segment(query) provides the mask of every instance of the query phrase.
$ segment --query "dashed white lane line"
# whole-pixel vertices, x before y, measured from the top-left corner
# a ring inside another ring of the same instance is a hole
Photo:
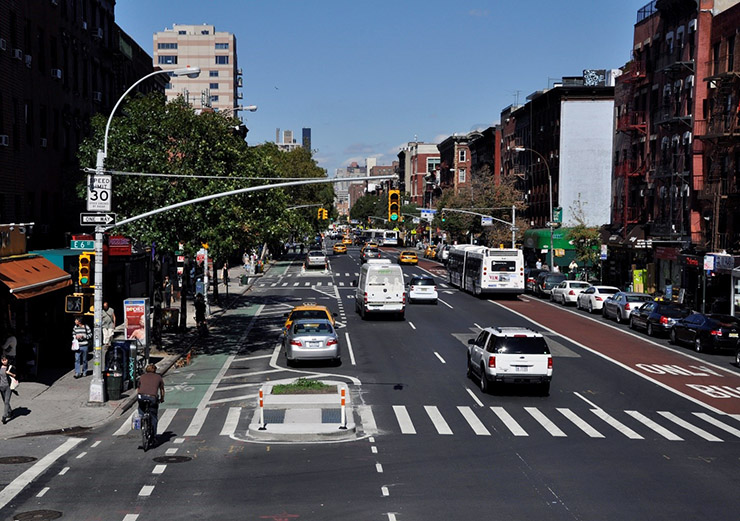
[[[484,406],[483,404],[480,400],[474,393],[470,388],[466,388],[466,390],[471,397],[476,403],[479,407],[483,407]]]
[[[176,448],[171,448],[166,450],[166,455],[173,455],[177,453],[178,449]]]
[[[442,303],[451,309],[453,309],[453,306],[449,304],[443,300],[442,299],[438,299],[438,301]]]
[[[150,496],[154,490],[154,486],[149,485],[145,485],[144,487],[143,485],[138,495],[141,496]]]
[[[59,475],[63,475],[67,473],[70,469],[70,467],[65,467],[57,474]]]
[[[440,363],[446,364],[446,362],[442,356],[437,352],[434,352],[435,356],[442,362]]]
[[[165,470],[167,465],[161,464],[160,465],[156,465],[152,471],[152,474],[163,474]]]
[[[381,488],[381,492],[384,497],[385,497],[389,496],[389,492],[388,487],[384,486],[382,487]]]
[[[36,496],[38,498],[40,498],[44,496],[49,489],[50,491],[50,487],[44,487],[41,491],[40,490]]]
[[[94,448],[98,446],[101,442],[99,439],[98,441],[94,442],[91,446],[91,448]]]
[[[76,456],[76,459],[80,459],[84,457],[87,453],[88,452],[84,451],[82,452]]]
[[[415,325],[411,322],[409,321],[408,323],[411,328],[415,330],[416,330],[416,329]]]
[[[4,508],[9,502],[40,475],[48,469],[54,462],[72,449],[84,440],[83,438],[70,438],[54,450],[42,458],[10,483],[4,487],[0,493],[0,509]]]
[[[350,359],[352,365],[356,365],[356,362],[350,338],[349,333],[346,332],[345,335],[348,353],[349,353]]]
[[[379,473],[383,473],[383,469],[382,464],[378,463],[376,463],[376,471]]]
[[[138,514],[127,514],[123,519],[123,521],[137,521],[137,520],[139,516]]]
[[[371,449],[371,453],[376,454],[378,453],[378,450],[376,446],[372,446]]]

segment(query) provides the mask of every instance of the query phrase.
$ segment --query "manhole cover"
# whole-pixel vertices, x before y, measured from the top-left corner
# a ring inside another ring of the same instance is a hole
[[[186,462],[191,460],[191,458],[186,456],[160,456],[162,457],[157,457],[152,460],[158,463],[177,463]]]
[[[62,512],[51,510],[38,510],[36,511],[32,511],[20,513],[14,515],[13,520],[18,521],[44,521],[56,519],[62,517]]]
[[[10,456],[6,457],[0,457],[0,464],[18,464],[27,463],[31,462],[36,461],[37,458],[33,457],[21,456]]]

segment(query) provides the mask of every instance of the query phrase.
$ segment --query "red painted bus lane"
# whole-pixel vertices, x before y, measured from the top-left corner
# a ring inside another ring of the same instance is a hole
[[[515,301],[501,301],[497,303],[575,342],[620,364],[653,381],[726,414],[740,414],[740,374],[711,365],[674,351],[656,345],[648,341],[582,316],[536,300],[523,299]]]

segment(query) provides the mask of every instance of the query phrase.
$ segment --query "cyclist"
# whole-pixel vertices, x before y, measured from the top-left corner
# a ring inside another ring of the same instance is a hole
[[[162,376],[157,373],[155,364],[151,363],[146,366],[145,372],[139,379],[139,384],[137,388],[139,408],[139,416],[143,415],[142,402],[145,401],[149,403],[149,411],[152,423],[153,430],[156,438],[158,415],[158,403],[164,403],[165,389]]]

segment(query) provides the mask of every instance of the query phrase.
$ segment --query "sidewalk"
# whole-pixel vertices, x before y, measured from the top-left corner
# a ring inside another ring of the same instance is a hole
[[[135,388],[123,392],[119,400],[110,400],[101,404],[88,404],[89,389],[92,376],[78,379],[73,379],[74,369],[49,385],[35,382],[21,382],[17,389],[18,395],[11,398],[13,417],[6,425],[0,424],[0,440],[36,434],[67,433],[80,432],[103,424],[119,416],[135,405],[136,397]],[[157,365],[159,374],[165,374],[190,348],[196,341],[193,301],[188,300],[187,329],[184,333],[163,332],[163,351],[151,350],[150,359]],[[219,294],[223,307],[211,302],[211,321],[216,321],[224,313],[234,298],[245,294],[261,275],[249,277],[249,285],[240,286],[238,277],[245,272],[241,266],[229,268],[229,294],[227,299],[224,284],[219,282]],[[123,325],[116,329],[116,338],[122,334]],[[271,264],[266,264],[266,270],[270,270]],[[91,360],[88,373],[93,369]]]

